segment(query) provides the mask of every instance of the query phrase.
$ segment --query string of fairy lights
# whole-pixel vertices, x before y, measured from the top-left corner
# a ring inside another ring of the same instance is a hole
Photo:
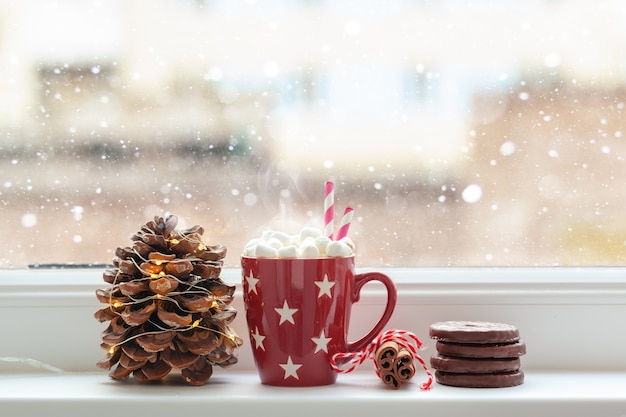
[[[142,336],[163,334],[169,332],[185,332],[196,329],[205,330],[229,339],[236,345],[241,345],[239,336],[232,332],[224,332],[216,325],[209,327],[202,322],[211,320],[203,314],[200,318],[192,320],[192,315],[196,313],[204,313],[211,310],[221,311],[228,307],[231,295],[227,293],[226,296],[221,297],[215,294],[210,289],[200,286],[208,280],[194,274],[190,274],[189,279],[184,280],[174,275],[166,273],[163,268],[170,262],[186,262],[192,270],[192,261],[202,261],[201,257],[177,258],[175,254],[167,255],[157,252],[152,252],[148,258],[144,257],[134,246],[131,251],[143,262],[139,263],[135,258],[129,258],[135,268],[142,273],[143,278],[135,278],[131,281],[136,284],[145,282],[149,283],[161,279],[173,280],[177,283],[173,290],[158,290],[149,295],[137,299],[131,291],[124,292],[121,287],[126,281],[120,281],[121,276],[126,275],[118,267],[109,288],[96,290],[96,295],[101,302],[108,304],[110,311],[124,320],[124,313],[129,307],[145,304],[155,300],[157,303],[170,302],[180,311],[188,314],[188,318],[180,319],[189,322],[186,326],[174,323],[170,326],[165,323],[161,324],[152,319],[152,314],[156,308],[153,303],[146,305],[149,311],[148,318],[143,322],[152,325],[156,330],[144,330],[138,333],[128,336],[116,343],[108,344],[108,354],[113,355],[119,347]],[[196,251],[202,252],[208,249],[199,239],[194,239],[183,233],[182,238],[195,246]],[[195,300],[180,300],[176,298],[199,295],[201,308],[188,308],[184,302],[191,303]],[[165,239],[165,243],[170,249],[180,244],[181,240],[177,238]],[[181,284],[186,288],[181,291],[175,291]],[[145,293],[142,287],[137,293]],[[134,310],[135,314],[142,310]],[[235,314],[234,308],[230,314]],[[114,295],[119,292],[121,296]]]

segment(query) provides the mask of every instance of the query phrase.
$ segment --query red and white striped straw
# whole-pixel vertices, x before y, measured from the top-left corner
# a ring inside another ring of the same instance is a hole
[[[347,207],[344,212],[340,224],[336,237],[337,241],[347,236],[350,225],[352,220],[354,209],[350,207]]]
[[[324,203],[324,224],[323,235],[328,238],[333,239],[334,220],[334,183],[329,181],[325,182]]]

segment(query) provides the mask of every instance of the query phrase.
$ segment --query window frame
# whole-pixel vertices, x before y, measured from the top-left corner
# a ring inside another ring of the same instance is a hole
[[[357,272],[380,271],[392,277],[398,290],[398,302],[388,328],[400,328],[413,332],[428,346],[427,328],[432,322],[446,320],[479,320],[509,322],[518,326],[529,347],[529,352],[524,359],[525,367],[534,369],[589,370],[626,370],[626,364],[616,364],[615,360],[626,348],[626,333],[615,332],[612,318],[626,316],[626,267],[470,267],[436,268],[358,268]],[[93,318],[93,313],[102,306],[95,297],[95,290],[110,285],[102,280],[102,269],[50,269],[46,270],[0,270],[0,327],[9,335],[4,342],[3,356],[31,358],[71,372],[96,372],[95,363],[101,358],[100,333],[105,328]],[[359,301],[353,308],[349,337],[354,340],[364,334],[378,317],[386,299],[384,287],[376,283],[365,285]],[[240,268],[224,268],[222,278],[236,288],[233,306],[239,311],[232,328],[245,340],[235,369],[246,372],[254,371],[245,321]],[[21,372],[34,371],[23,364],[0,363],[0,368]],[[562,353],[560,346],[565,343],[576,348]],[[599,343],[607,334],[611,335],[611,343]]]

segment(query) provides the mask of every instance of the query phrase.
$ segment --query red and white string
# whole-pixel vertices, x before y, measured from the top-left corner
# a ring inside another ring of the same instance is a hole
[[[420,357],[417,351],[422,348],[423,344],[417,336],[409,331],[392,329],[386,331],[378,336],[364,348],[360,351],[334,354],[331,358],[331,366],[335,372],[342,373],[349,373],[355,370],[357,366],[361,364],[370,357],[376,365],[375,353],[381,345],[389,341],[395,342],[402,348],[407,349],[410,353],[413,360],[417,360],[422,366],[428,377],[428,380],[420,385],[420,390],[429,390],[432,384],[433,376],[427,366],[425,361]],[[376,366],[376,373],[379,378],[380,374]]]

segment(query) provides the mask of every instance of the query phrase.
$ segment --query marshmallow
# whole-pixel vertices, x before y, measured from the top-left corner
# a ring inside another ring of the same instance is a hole
[[[355,245],[353,241],[348,237],[343,237],[345,238],[340,239],[340,242],[344,243],[351,248],[352,251],[354,251],[355,247]]]
[[[351,255],[353,252],[351,248],[345,243],[340,241],[333,241],[328,244],[326,251],[326,255],[330,257],[341,257]]]
[[[297,258],[298,256],[298,248],[294,245],[290,245],[288,246],[282,247],[278,249],[278,257],[283,258]]]
[[[281,246],[288,246],[292,244],[293,240],[292,236],[291,236],[286,233],[276,231],[272,233],[271,237],[272,239],[276,239],[281,242]]]
[[[262,242],[256,245],[255,253],[255,256],[259,258],[274,258],[278,257],[278,253],[277,249],[263,242]]]
[[[315,243],[316,242],[312,241],[305,244],[301,245],[300,250],[300,257],[303,258],[315,258],[320,256],[320,252],[315,244]]]
[[[265,243],[272,247],[276,249],[281,249],[279,248],[283,247],[283,243],[278,239],[274,237],[270,237]]]
[[[318,249],[319,253],[323,255],[326,255],[326,249],[331,240],[330,238],[322,236],[319,237],[315,239],[315,244]]]
[[[258,244],[264,241],[260,238],[254,238],[247,243],[244,248],[243,253],[244,256],[252,257],[255,256],[256,246]]]
[[[254,246],[263,241],[263,239],[261,238],[254,238],[247,242],[247,243],[245,246],[246,248],[252,246]]]
[[[353,255],[355,247],[354,242],[346,236],[339,241],[333,241],[327,237],[324,237],[321,230],[309,227],[304,227],[299,234],[292,236],[282,232],[269,230],[263,232],[261,237],[252,239],[245,245],[242,256],[262,258],[307,258],[330,257],[341,257]]]
[[[322,232],[321,230],[310,227],[306,227],[301,230],[299,237],[300,237],[300,241],[302,242],[308,237],[316,238],[322,236]]]

